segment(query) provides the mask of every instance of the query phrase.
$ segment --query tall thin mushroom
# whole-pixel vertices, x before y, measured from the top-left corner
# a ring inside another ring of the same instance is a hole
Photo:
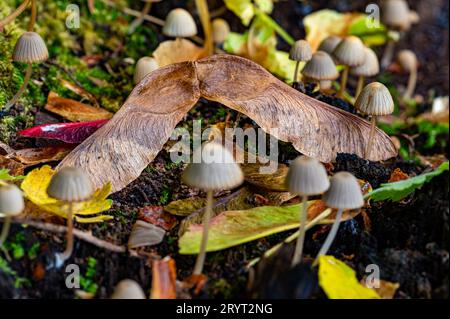
[[[193,162],[188,165],[183,173],[182,179],[186,184],[203,190],[207,192],[207,201],[203,219],[203,230],[200,249],[193,271],[194,276],[202,274],[205,259],[210,221],[212,215],[213,199],[213,192],[218,190],[231,189],[240,185],[243,181],[243,174],[238,164],[235,162],[232,154],[220,144],[214,141],[206,142],[193,153]]]
[[[310,45],[307,41],[303,40],[299,40],[295,42],[290,51],[289,56],[290,59],[296,61],[296,64],[293,77],[293,83],[297,82],[298,73],[300,62],[306,62],[312,59],[312,50]]]
[[[361,65],[350,69],[350,74],[358,76],[358,82],[355,94],[355,97],[358,97],[364,87],[365,77],[371,77],[376,75],[379,73],[380,69],[377,55],[375,53],[372,49],[365,47],[365,62]]]
[[[409,73],[409,77],[407,87],[403,95],[404,100],[410,99],[413,95],[416,85],[417,81],[418,61],[415,53],[410,50],[403,50],[398,53],[397,57],[397,61],[404,72]]]

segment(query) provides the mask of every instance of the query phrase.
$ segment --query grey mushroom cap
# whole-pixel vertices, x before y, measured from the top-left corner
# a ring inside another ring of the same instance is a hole
[[[87,174],[82,169],[75,167],[64,167],[53,176],[47,189],[47,192],[50,197],[60,200],[70,202],[75,202],[88,200],[93,195],[94,191],[93,185]]]
[[[172,37],[189,37],[193,36],[197,34],[197,27],[193,18],[189,12],[181,8],[177,8],[170,11],[166,18],[162,31],[164,35]]]
[[[145,293],[144,292],[140,286],[136,281],[129,279],[124,279],[119,282],[115,288],[113,294],[111,295],[111,299],[146,299]]]
[[[322,199],[328,207],[336,209],[340,209],[344,210],[349,209],[356,209],[361,207],[364,205],[364,201],[361,189],[359,184],[357,180],[351,173],[345,172],[338,172],[332,177],[330,182],[330,186],[327,192],[323,195]]]
[[[351,67],[350,73],[354,75],[359,76],[369,77],[374,76],[378,74],[380,70],[378,58],[374,51],[371,49],[366,47],[365,50],[365,60],[363,64],[359,66],[352,68]]]
[[[290,166],[285,182],[287,188],[290,192],[305,196],[316,195],[324,193],[329,188],[330,184],[325,167],[316,159],[305,156],[300,156],[295,159]]]
[[[333,57],[341,64],[346,65],[351,67],[355,67],[360,65],[364,63],[365,57],[365,47],[362,41],[358,37],[354,36],[349,36],[344,39],[338,44],[333,52]]]
[[[402,69],[407,72],[409,73],[413,72],[417,70],[418,64],[417,56],[416,55],[413,51],[409,50],[401,50],[397,55],[397,61]]]
[[[224,42],[228,36],[230,32],[230,27],[227,21],[223,19],[219,18],[212,20],[213,39],[215,44],[220,44]]]
[[[339,74],[333,61],[330,55],[325,52],[321,51],[317,51],[312,57],[310,61],[307,62],[301,72],[305,76],[312,79],[317,80],[333,80],[337,78]]]
[[[384,24],[389,27],[401,30],[408,30],[411,25],[411,18],[409,9],[408,4],[405,0],[387,0],[383,2],[381,10],[381,19]]]
[[[362,113],[368,115],[374,115],[378,116],[383,115],[387,115],[392,113],[394,109],[394,102],[390,93],[386,86],[381,83],[377,82],[372,82],[364,87],[357,99],[355,103],[355,107]]]
[[[299,40],[295,42],[290,51],[289,56],[290,59],[296,61],[307,61],[311,60],[312,56],[312,49],[310,45],[307,41],[303,40]]]
[[[138,61],[136,65],[134,76],[134,83],[136,84],[140,82],[144,77],[155,70],[159,68],[159,66],[157,62],[154,58],[148,57],[143,57],[138,60]]]
[[[2,185],[0,183],[0,216],[4,217],[13,216],[17,215],[23,212],[25,206],[22,192],[17,186],[12,184],[8,184]]]
[[[28,63],[33,63],[42,62],[48,59],[49,53],[46,45],[44,41],[38,33],[34,32],[24,32],[19,38],[14,48],[13,55],[13,60],[17,62]]]
[[[232,154],[220,144],[213,141],[203,143],[201,148],[195,149],[193,157],[193,163],[190,163],[186,168],[182,176],[183,181],[189,185],[207,191],[213,190],[230,189],[240,185],[244,179],[242,171],[239,165],[235,162]]]
[[[319,46],[318,51],[323,51],[331,55],[336,48],[337,46],[342,40],[340,37],[333,35],[331,36],[329,36],[322,41]]]

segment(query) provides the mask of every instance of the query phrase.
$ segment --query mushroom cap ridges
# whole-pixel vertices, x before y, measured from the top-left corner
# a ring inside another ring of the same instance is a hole
[[[372,82],[364,87],[357,99],[355,103],[355,107],[362,113],[368,115],[387,115],[392,113],[394,109],[394,102],[390,93],[386,86],[378,82]]]
[[[378,74],[380,70],[378,58],[374,51],[371,49],[366,47],[365,50],[365,55],[366,57],[364,63],[359,66],[355,67],[350,70],[350,73],[354,75],[359,76],[369,77],[374,76]]]
[[[307,41],[303,40],[297,40],[291,48],[289,55],[289,59],[296,61],[309,61],[312,57],[312,49],[310,45]]]
[[[354,36],[349,36],[344,39],[338,44],[333,52],[333,57],[340,63],[352,67],[358,66],[364,63],[365,57],[365,47],[362,41],[358,37]]]
[[[285,183],[289,191],[304,196],[317,195],[325,192],[328,188],[330,184],[325,168],[318,160],[305,156],[298,157],[292,162],[287,175]]]
[[[13,60],[17,62],[28,63],[32,63],[41,62],[47,60],[49,55],[47,47],[45,43],[39,34],[35,32],[24,32],[19,38],[14,48],[13,55]]]
[[[23,196],[21,191],[16,185],[10,184],[3,184],[5,185],[0,184],[0,216],[3,217],[10,216],[14,216],[19,214],[25,209]]]
[[[301,72],[305,76],[312,79],[317,80],[333,80],[337,78],[339,74],[333,61],[329,54],[322,51],[318,51],[312,56],[311,60],[307,62]]]
[[[189,12],[181,8],[177,8],[170,11],[166,18],[162,31],[164,35],[172,37],[189,37],[193,36],[197,34],[197,27],[193,18]]]
[[[83,201],[87,200],[92,196],[94,191],[93,186],[87,174],[82,169],[75,167],[64,167],[53,176],[47,189],[48,196],[61,200],[71,202]]]
[[[322,199],[328,207],[345,210],[346,209],[356,209],[361,207],[364,205],[364,201],[361,189],[359,184],[356,178],[351,174],[347,172],[338,172],[332,177],[330,182],[330,186],[327,192],[323,195]]]
[[[210,142],[206,142],[199,148],[194,151],[193,161],[198,161],[189,164],[183,173],[182,179],[187,184],[193,187],[199,188],[207,191],[212,190],[231,189],[241,184],[244,178],[240,166],[235,162],[232,154],[219,143],[212,141]]]
[[[330,35],[332,36],[329,36],[322,41],[319,46],[318,51],[323,51],[331,55],[337,46],[342,40],[343,39],[339,37],[334,35]]]
[[[115,288],[113,293],[111,297],[111,299],[146,299],[145,293],[136,281],[129,279],[124,279],[119,282]]]

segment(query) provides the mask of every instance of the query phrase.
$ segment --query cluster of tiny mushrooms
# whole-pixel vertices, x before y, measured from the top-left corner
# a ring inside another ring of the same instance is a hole
[[[365,78],[377,75],[380,70],[378,59],[374,51],[364,45],[358,37],[348,36],[344,38],[330,36],[322,41],[317,52],[313,53],[309,43],[302,39],[293,44],[289,57],[297,62],[293,79],[294,83],[298,81],[299,64],[304,63],[301,73],[305,82],[316,82],[320,90],[330,90],[333,82],[339,77],[336,65],[343,65],[338,96],[342,97],[345,91],[349,74],[358,77],[355,106],[362,115],[372,116],[370,135],[373,135],[376,124],[376,117],[393,113],[394,103],[388,90],[382,83],[374,82],[364,87]],[[317,257],[326,254],[336,235],[344,211],[357,209],[365,205],[358,181],[353,175],[347,172],[338,172],[329,179],[323,165],[315,159],[304,156],[300,156],[291,163],[285,183],[289,191],[299,195],[302,200],[300,212],[300,230],[291,266],[301,263],[308,207],[308,197],[322,194],[322,200],[329,207],[337,210],[333,225]],[[210,220],[212,216],[213,196],[215,191],[235,188],[244,182],[244,175],[230,152],[219,143],[212,140],[204,143],[196,152],[201,152],[201,162],[188,164],[182,177],[186,184],[204,190],[208,196],[203,221],[203,232],[198,256],[192,273],[199,276],[202,272],[206,253]],[[71,257],[73,249],[73,233],[74,205],[90,199],[95,191],[88,177],[80,167],[65,167],[54,174],[47,190],[49,196],[64,203],[67,208],[67,238],[65,251],[58,256],[61,263]],[[6,105],[6,110],[14,105],[25,90],[31,76],[33,63],[45,61],[48,57],[48,50],[41,36],[33,31],[36,18],[36,0],[26,0],[9,16],[0,21],[0,29],[18,16],[31,4],[31,16],[27,31],[20,36],[14,48],[13,61],[28,64],[23,84],[17,93]],[[19,188],[13,184],[0,182],[0,217],[5,217],[0,238],[1,249],[8,233],[12,217],[22,213],[25,208],[23,196]],[[417,14],[409,9],[405,0],[388,0],[383,2],[382,21],[391,31],[406,32],[418,19]],[[178,8],[169,12],[162,29],[163,34],[177,39],[191,37],[197,35],[197,28],[193,18],[186,10]],[[224,19],[214,19],[210,24],[205,0],[197,0],[196,4],[201,17],[205,35],[205,41],[221,46],[231,29]],[[418,63],[415,54],[408,50],[401,50],[397,56],[397,60],[402,69],[410,74],[408,85],[403,97],[410,98],[413,93],[417,78]],[[120,282],[111,298],[120,299],[133,298],[140,299],[145,298],[145,294],[136,282],[127,279]],[[143,57],[137,61],[133,82],[138,83],[147,75],[159,67],[155,59],[151,57]],[[130,26],[131,31],[143,22],[143,18],[150,10],[151,4],[161,0],[143,0],[145,4],[141,14]],[[390,63],[395,41],[389,40],[382,65],[383,68]],[[370,156],[372,138],[370,138],[365,153],[366,157]]]

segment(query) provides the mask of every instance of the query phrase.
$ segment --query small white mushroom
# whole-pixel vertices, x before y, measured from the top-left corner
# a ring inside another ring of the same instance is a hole
[[[297,82],[298,71],[300,62],[306,62],[312,59],[312,49],[310,45],[307,41],[303,40],[299,40],[295,42],[290,51],[289,58],[292,60],[296,61],[296,65],[293,78],[293,83]]]
[[[136,281],[129,279],[124,279],[119,282],[115,288],[113,294],[111,295],[111,299],[146,299],[145,293],[144,292],[140,286]]]
[[[170,11],[166,18],[165,23],[162,30],[162,33],[167,36],[179,38],[191,37],[197,34],[197,27],[193,18],[189,12],[181,8],[177,8]]]
[[[319,83],[322,81],[328,81],[335,80],[339,75],[335,65],[331,57],[326,52],[318,51],[313,54],[312,58],[307,62],[302,70],[302,75],[306,78],[311,79]],[[323,90],[325,88],[319,87]]]
[[[410,50],[403,50],[398,53],[397,57],[397,61],[404,72],[407,72],[409,75],[408,84],[406,89],[403,95],[403,99],[410,99],[413,95],[416,85],[417,81],[418,61],[415,53]]]
[[[2,231],[0,235],[0,247],[2,247],[8,235],[11,223],[11,218],[21,213],[25,208],[23,196],[21,191],[16,185],[0,182],[0,217],[4,217]]]
[[[154,58],[150,57],[142,57],[137,61],[134,76],[134,83],[137,84],[147,75],[152,72],[159,68],[159,66],[157,62]]]
[[[358,76],[358,82],[355,97],[358,97],[364,86],[365,77],[370,77],[374,76],[378,74],[380,70],[378,59],[375,53],[372,49],[365,47],[365,60],[363,64],[359,66],[350,69],[350,74]]]

